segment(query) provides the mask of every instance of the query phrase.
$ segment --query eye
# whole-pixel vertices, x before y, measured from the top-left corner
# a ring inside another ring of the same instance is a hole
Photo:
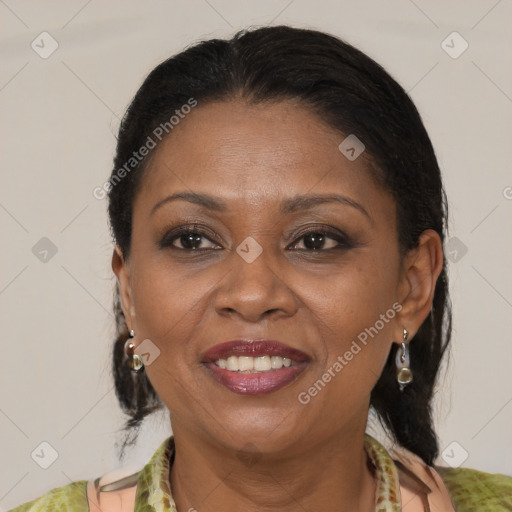
[[[291,248],[296,250],[313,251],[324,251],[334,249],[349,249],[352,245],[349,238],[340,232],[335,232],[324,229],[316,229],[314,230],[310,230],[302,234],[298,240],[304,240],[302,241],[303,248],[297,246],[302,245],[299,243],[295,243]]]
[[[182,228],[170,234],[165,236],[159,245],[162,248],[170,247],[174,249],[186,251],[201,251],[215,248],[208,245],[207,241],[217,247],[221,247],[211,240],[204,231],[196,227],[188,227],[186,228]]]
[[[169,248],[181,251],[197,251],[218,250],[223,247],[213,241],[214,236],[204,229],[197,226],[189,226],[180,228],[164,236],[159,244],[160,248]],[[329,250],[346,249],[353,247],[350,238],[340,231],[331,231],[323,227],[303,232],[289,248],[295,250],[309,252],[324,252]]]

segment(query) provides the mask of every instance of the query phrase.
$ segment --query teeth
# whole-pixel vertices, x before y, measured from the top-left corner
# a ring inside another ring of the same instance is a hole
[[[232,371],[238,371],[239,367],[238,360],[239,358],[236,356],[229,356],[227,360],[226,369]]]
[[[236,372],[249,373],[268,372],[268,371],[281,369],[283,367],[289,367],[296,364],[289,358],[278,356],[273,356],[266,355],[255,357],[243,356],[230,356],[226,359],[219,359],[214,363],[221,368]]]
[[[255,365],[255,360],[251,357],[238,357],[238,370],[240,371],[244,371],[253,370]]]
[[[254,370],[259,371],[269,371],[271,368],[271,358],[268,356],[259,356],[261,357],[254,358]]]
[[[271,359],[271,367],[274,369],[278,369],[282,367],[283,365],[283,358],[279,356],[272,356]]]

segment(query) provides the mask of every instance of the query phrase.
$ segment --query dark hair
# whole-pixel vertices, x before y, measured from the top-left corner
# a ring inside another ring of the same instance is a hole
[[[157,127],[169,122],[172,115],[193,98],[199,106],[209,101],[242,98],[252,103],[295,99],[315,112],[331,127],[345,134],[355,134],[366,146],[366,155],[371,157],[373,172],[394,197],[397,209],[398,236],[401,253],[417,246],[420,234],[426,229],[434,229],[444,242],[447,225],[447,204],[439,168],[431,142],[416,108],[404,89],[378,64],[365,54],[334,36],[319,31],[279,26],[240,31],[228,40],[213,39],[199,42],[161,63],[148,76],[136,94],[121,122],[109,193],[109,216],[112,235],[126,259],[130,253],[133,202],[148,159],[142,159],[121,179],[112,180],[138,149],[142,147]],[[397,384],[394,360],[398,345],[393,344],[383,372],[371,393],[371,404],[383,425],[399,444],[420,456],[427,464],[432,465],[438,453],[438,442],[433,427],[431,402],[442,357],[449,343],[451,334],[451,315],[445,259],[443,269],[437,283],[431,311],[410,345],[411,369],[415,379],[401,392]],[[116,283],[114,306],[116,314],[117,334],[113,352],[113,366],[116,393],[122,408],[129,416],[125,429],[139,428],[145,416],[163,405],[144,372],[135,376],[127,364],[123,348],[129,334],[120,305],[119,290]]]

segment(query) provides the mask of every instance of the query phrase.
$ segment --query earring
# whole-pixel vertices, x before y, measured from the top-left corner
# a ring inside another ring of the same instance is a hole
[[[144,366],[143,361],[140,355],[134,353],[134,345],[132,341],[135,335],[134,330],[130,330],[130,338],[126,342],[124,346],[125,353],[129,357],[130,361],[129,362],[131,370],[136,373],[140,372]]]
[[[411,383],[413,379],[412,372],[410,368],[410,363],[408,342],[406,343],[408,335],[408,331],[405,329],[403,329],[403,339],[400,347],[397,352],[395,360],[397,371],[397,380],[400,387],[400,391],[403,391],[404,387]]]

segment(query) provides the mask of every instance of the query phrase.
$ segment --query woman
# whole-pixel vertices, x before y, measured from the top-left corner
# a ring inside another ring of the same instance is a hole
[[[137,427],[152,410],[169,408],[173,432],[141,472],[121,480],[78,481],[14,510],[258,511],[337,510],[512,510],[512,478],[465,469],[432,468],[439,449],[431,418],[431,400],[441,360],[449,344],[451,325],[446,264],[443,253],[447,211],[441,177],[434,151],[416,108],[402,88],[374,61],[346,43],[322,32],[279,26],[237,33],[231,40],[206,40],[161,63],[144,81],[122,121],[113,171],[103,190],[108,190],[110,223],[115,244],[112,266],[118,281],[115,302],[118,332],[113,359],[117,397],[130,418],[127,427]],[[398,444],[390,453],[365,432],[370,406]]]

